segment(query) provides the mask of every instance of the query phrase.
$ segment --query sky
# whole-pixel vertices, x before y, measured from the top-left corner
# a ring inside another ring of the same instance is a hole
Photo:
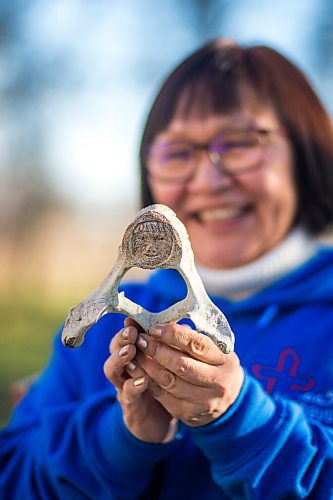
[[[318,21],[324,3],[317,0],[280,0],[274,3],[263,0],[229,0],[210,2],[211,7],[200,16],[190,7],[192,2],[172,0],[155,1],[151,0],[56,0],[33,0],[25,4],[20,36],[23,53],[38,61],[40,70],[51,71],[52,77],[34,101],[33,126],[39,128],[38,136],[43,145],[45,168],[57,193],[75,207],[105,210],[122,203],[135,206],[138,199],[138,181],[137,152],[144,121],[151,101],[163,79],[181,59],[207,40],[217,36],[223,36],[247,43],[267,43],[281,50],[295,61],[307,73],[324,100],[328,98],[327,75],[325,80],[318,70],[313,41],[319,28]],[[0,143],[3,159],[10,144],[0,120]],[[332,102],[325,103],[332,109]]]

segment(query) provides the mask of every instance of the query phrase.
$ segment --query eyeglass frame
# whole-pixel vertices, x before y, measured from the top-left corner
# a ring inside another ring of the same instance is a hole
[[[213,139],[208,142],[202,143],[198,143],[187,141],[179,141],[192,149],[192,160],[195,159],[195,152],[199,150],[203,150],[207,151],[208,156],[212,164],[217,170],[225,175],[232,177],[257,170],[261,166],[258,163],[249,167],[244,167],[236,171],[232,171],[223,165],[221,154],[216,151],[212,150],[212,148],[219,138],[232,134],[254,132],[258,134],[258,146],[264,147],[264,139],[268,139],[272,135],[276,135],[287,136],[286,128],[280,127],[275,129],[253,128],[230,130],[217,134]],[[186,183],[191,179],[194,174],[196,164],[195,160],[193,163],[193,168],[189,174],[189,176],[183,179],[167,179],[151,173],[149,169],[149,154],[152,148],[158,144],[154,142],[147,147],[145,154],[147,173],[148,177],[155,178],[165,183]],[[158,145],[165,145],[172,144],[172,141],[168,142],[162,142]],[[174,141],[175,144],[178,141]]]

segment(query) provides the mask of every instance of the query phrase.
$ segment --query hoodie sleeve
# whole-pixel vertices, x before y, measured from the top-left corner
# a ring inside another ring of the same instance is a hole
[[[246,375],[241,393],[235,403],[226,414],[214,422],[205,426],[191,429],[193,440],[211,462],[213,479],[232,498],[270,499],[285,498],[333,498],[333,430],[313,420],[308,419],[304,413],[301,406],[287,399],[274,399],[268,395],[254,378]]]
[[[15,411],[7,428],[3,429],[0,434],[0,497],[13,499],[26,497],[33,498],[84,498],[133,499],[139,497],[150,481],[155,465],[167,455],[173,447],[173,443],[165,444],[147,444],[137,439],[129,433],[123,422],[121,409],[116,399],[115,391],[111,385],[105,389],[94,391],[81,402],[78,393],[79,380],[73,381],[73,375],[81,372],[74,364],[80,358],[73,355],[73,351],[61,349],[59,337],[56,342],[55,352],[48,367]]]

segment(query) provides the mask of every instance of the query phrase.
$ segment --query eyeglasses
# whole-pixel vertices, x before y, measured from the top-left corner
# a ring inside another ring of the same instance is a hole
[[[272,135],[276,134],[281,135],[286,134],[283,129],[272,130],[260,129],[250,129],[252,130],[230,131],[220,134],[208,143],[204,143],[200,144],[180,141],[166,142],[158,142],[154,143],[148,148],[147,163],[148,174],[152,177],[165,182],[172,182],[181,183],[190,180],[194,173],[197,162],[197,155],[200,150],[207,151],[209,159],[217,169],[227,175],[231,176],[251,171],[260,167],[263,156],[263,152]]]

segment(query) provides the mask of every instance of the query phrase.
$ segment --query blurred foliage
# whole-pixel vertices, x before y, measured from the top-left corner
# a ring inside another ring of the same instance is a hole
[[[44,366],[50,354],[53,336],[61,325],[67,313],[67,307],[59,302],[53,303],[37,294],[31,294],[24,295],[0,296],[1,333],[0,338],[0,426],[4,425],[12,408],[13,402],[11,391],[13,384],[22,378],[28,377],[40,371]]]

